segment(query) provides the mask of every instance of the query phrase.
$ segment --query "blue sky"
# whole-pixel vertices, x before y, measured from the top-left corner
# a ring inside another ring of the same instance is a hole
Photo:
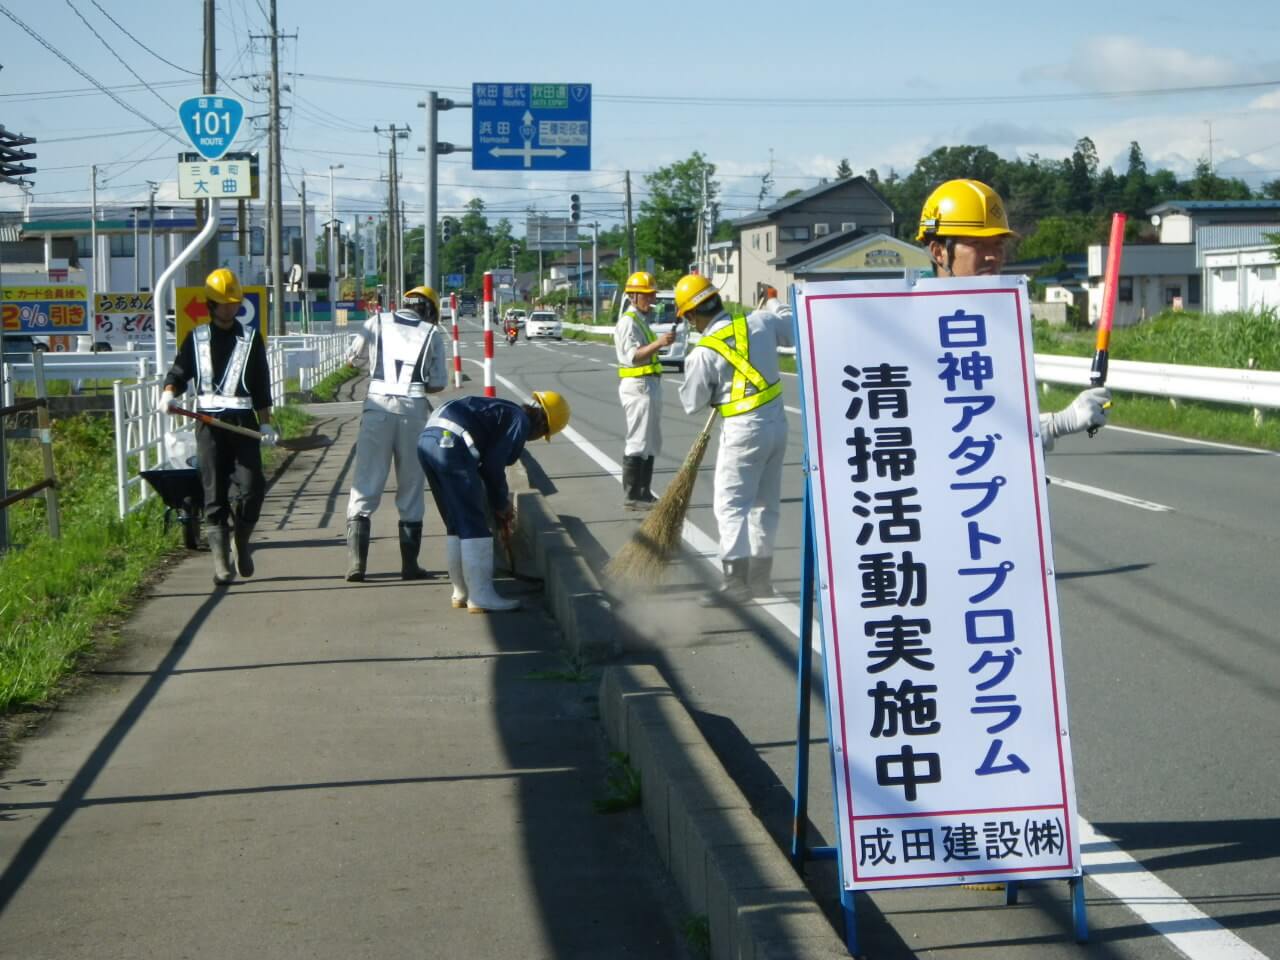
[[[1028,3],[951,4],[711,3],[584,4],[572,14],[549,4],[498,2],[448,5],[389,0],[360,6],[323,0],[277,0],[282,46],[291,117],[285,140],[286,198],[293,199],[305,171],[309,197],[327,207],[329,164],[345,164],[334,176],[339,212],[374,209],[385,191],[376,179],[386,169],[372,125],[408,123],[413,131],[405,161],[404,199],[421,210],[422,91],[468,99],[471,82],[593,83],[593,172],[576,174],[472,172],[466,153],[441,159],[441,213],[457,210],[475,195],[519,224],[528,205],[559,216],[571,191],[581,193],[585,213],[607,226],[620,222],[623,170],[632,169],[637,200],[643,196],[643,174],[700,150],[719,167],[725,215],[755,209],[761,176],[773,168],[773,197],[831,175],[842,156],[860,173],[868,168],[908,170],[919,156],[940,145],[983,142],[1004,156],[1066,157],[1078,136],[1092,136],[1103,162],[1123,166],[1130,139],[1140,140],[1150,164],[1184,173],[1211,150],[1217,172],[1256,183],[1280,177],[1280,18],[1273,0],[1239,0],[1224,9],[1180,0],[1039,5]],[[178,143],[153,130],[150,121],[179,133],[172,106],[200,90],[200,71],[202,2],[181,0],[156,18],[160,5],[133,0],[0,0],[0,124],[39,138],[35,200],[50,203],[87,202],[90,164],[100,163],[99,199],[141,200],[148,180],[162,181],[161,197],[174,196]],[[265,99],[266,44],[248,37],[266,32],[265,0],[218,0],[219,70],[244,97]],[[89,82],[4,15],[7,9],[96,81],[109,87],[138,83],[105,44],[154,88],[118,92],[146,121],[94,91]],[[469,143],[470,111],[441,114],[440,139]],[[1165,96],[1111,97],[1117,92],[1231,85],[1235,88]],[[0,210],[19,206],[16,189],[0,185]],[[167,65],[124,33],[120,27],[174,65]]]

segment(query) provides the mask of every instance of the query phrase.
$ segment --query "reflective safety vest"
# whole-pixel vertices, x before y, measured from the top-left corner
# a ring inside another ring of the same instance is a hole
[[[193,330],[198,379],[196,395],[197,409],[203,411],[232,410],[252,410],[252,399],[249,395],[237,395],[237,386],[243,386],[243,379],[254,338],[254,330],[242,326],[235,346],[226,366],[220,383],[215,383],[211,350],[211,337],[210,324],[202,324]]]
[[[734,369],[729,401],[720,405],[718,409],[723,417],[731,417],[752,411],[778,398],[782,392],[781,380],[769,385],[763,377],[750,363],[748,330],[745,316],[736,313],[732,318],[732,324],[714,333],[703,335],[695,346],[711,348],[727,361]],[[748,384],[757,392],[746,394]],[[730,346],[727,340],[734,339],[734,346]]]
[[[628,378],[655,375],[661,375],[663,371],[662,365],[655,353],[648,364],[628,367],[619,366],[618,373],[621,378]],[[622,315],[632,320],[636,325],[645,341],[645,345],[652,344],[656,338],[652,331],[644,321],[634,311],[629,311]]]

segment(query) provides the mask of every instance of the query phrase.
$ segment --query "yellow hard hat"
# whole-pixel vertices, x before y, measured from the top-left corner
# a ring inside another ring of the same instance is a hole
[[[421,285],[407,291],[404,295],[404,299],[406,303],[410,298],[421,297],[430,301],[434,306],[436,316],[439,316],[440,308],[440,298],[437,292],[431,287],[425,285]]]
[[[547,419],[548,431],[546,438],[549,442],[551,436],[561,431],[568,424],[570,417],[570,407],[566,400],[558,393],[551,391],[534,391],[532,395],[534,399],[542,408]]]
[[[676,315],[682,317],[719,292],[716,289],[708,278],[699,274],[690,274],[681,278],[676,285],[674,292]]]
[[[916,240],[922,242],[935,237],[995,237],[1016,236],[1009,226],[1003,203],[997,192],[985,183],[971,179],[955,179],[943,183],[930,194],[922,209]]]
[[[634,293],[657,294],[657,288],[655,280],[652,274],[646,271],[636,271],[629,276],[624,287],[624,292],[630,294]]]
[[[233,271],[227,268],[219,268],[210,273],[207,277],[205,283],[205,294],[207,299],[220,304],[238,304],[242,302],[244,297],[241,285]]]

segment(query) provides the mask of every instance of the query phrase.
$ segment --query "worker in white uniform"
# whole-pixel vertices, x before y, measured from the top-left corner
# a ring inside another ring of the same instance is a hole
[[[995,190],[979,180],[956,179],[945,182],[933,191],[923,205],[916,240],[925,245],[933,261],[937,275],[944,277],[967,277],[999,274],[1005,261],[1007,240],[1017,235],[1010,229],[1002,200]],[[1111,397],[1106,387],[1093,387],[1083,391],[1061,412],[1040,414],[1042,445],[1047,453],[1058,437],[1104,426]]]
[[[761,297],[760,307],[748,316],[728,313],[710,280],[695,273],[682,278],[675,288],[676,314],[690,321],[702,336],[685,360],[685,380],[679,391],[684,411],[692,414],[711,405],[724,417],[715,470],[714,505],[724,577],[723,587],[701,600],[702,605],[721,605],[772,596],[772,563],[780,510],[781,480],[788,430],[780,380],[778,347],[793,345],[792,311],[774,296]]]
[[[631,273],[624,288],[630,303],[618,318],[614,331],[619,378],[619,395],[626,422],[622,480],[625,508],[635,510],[648,510],[656,501],[651,486],[656,455],[661,452],[662,366],[658,358],[659,351],[674,342],[674,332],[656,333],[649,327],[654,318],[652,308],[657,298],[657,287],[653,275],[645,271]]]
[[[417,442],[432,409],[426,396],[446,388],[445,343],[438,326],[440,297],[431,287],[419,286],[405,293],[401,310],[373,315],[351,339],[346,358],[353,366],[367,358],[371,374],[358,434],[354,475],[347,511],[348,581],[357,582],[365,578],[370,532],[370,519],[380,502],[393,460],[396,468],[396,498],[402,579],[415,580],[430,576],[417,564],[422,538],[424,507],[424,479],[417,460]]]

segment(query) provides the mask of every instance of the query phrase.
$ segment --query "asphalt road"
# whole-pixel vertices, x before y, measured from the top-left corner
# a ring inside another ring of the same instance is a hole
[[[1121,851],[1084,833],[1091,942],[1086,955],[1125,958],[1280,956],[1280,652],[1276,638],[1280,599],[1272,566],[1280,552],[1280,515],[1273,509],[1280,459],[1272,455],[1108,428],[1093,439],[1066,437],[1048,459],[1051,510],[1079,810],[1083,819]],[[716,576],[710,562],[693,558],[676,573],[662,598],[630,605],[628,616],[646,638],[636,657],[658,663],[692,708],[709,740],[778,838],[789,834],[795,760],[795,631],[802,518],[801,464],[803,449],[797,379],[787,376],[785,403],[793,411],[775,582],[793,603],[706,614],[692,604],[693,592]],[[619,486],[606,467],[620,462],[623,427],[611,346],[574,341],[529,344],[497,346],[498,391],[554,389],[568,397],[579,442],[556,442],[535,451],[546,473],[541,482],[578,541],[601,565],[634,530],[635,516],[621,511]],[[856,900],[863,948],[877,956],[1082,955],[1068,938],[1065,883],[1035,887],[1018,907],[1002,907],[1002,895],[950,888],[861,895]],[[679,408],[674,373],[665,384],[664,447],[654,479],[659,490],[678,466],[700,425]],[[821,835],[832,836],[825,720],[815,697],[809,815]],[[710,508],[712,447],[688,519],[713,540],[716,528]],[[462,334],[468,376],[481,377],[478,327]],[[811,886],[831,904],[836,880],[817,866]]]

